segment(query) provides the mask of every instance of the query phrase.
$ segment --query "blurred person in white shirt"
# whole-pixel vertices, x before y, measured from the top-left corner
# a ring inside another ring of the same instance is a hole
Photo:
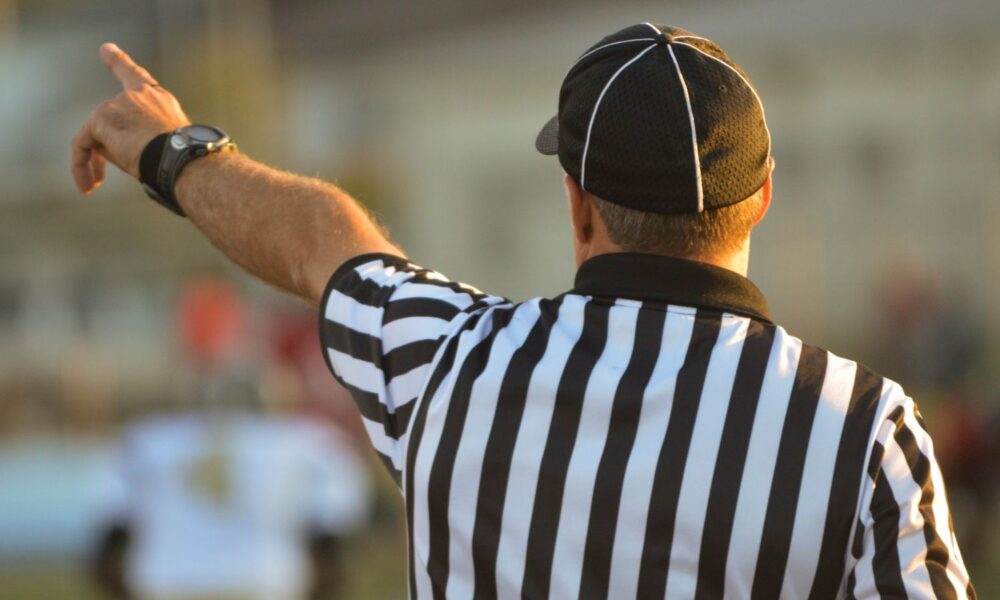
[[[341,539],[366,523],[371,502],[371,487],[367,468],[348,436],[316,419],[298,415],[292,398],[260,393],[260,374],[270,369],[235,369],[221,358],[238,345],[242,308],[233,290],[215,281],[190,287],[180,301],[182,347],[197,376],[183,407],[138,421],[123,433],[116,469],[108,480],[105,513],[92,569],[97,582],[115,597],[148,600],[317,600],[335,597],[343,577],[339,550]]]

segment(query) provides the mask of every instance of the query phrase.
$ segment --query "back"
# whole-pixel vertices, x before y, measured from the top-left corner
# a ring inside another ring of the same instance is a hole
[[[760,293],[740,276],[682,260],[631,256],[594,259],[583,266],[574,291],[551,300],[539,299],[516,305],[446,280],[395,258],[367,256],[335,274],[324,308],[324,341],[333,371],[355,392],[376,446],[402,478],[410,535],[411,597],[539,598],[718,597],[794,598],[893,595],[956,597],[965,593],[969,582],[951,531],[941,477],[915,407],[897,385],[852,362],[805,344],[771,323]],[[616,272],[637,267],[649,270],[648,290],[625,290]],[[364,358],[359,332],[378,338],[378,355]],[[376,325],[362,321],[379,300]],[[434,329],[424,340],[416,332]]]

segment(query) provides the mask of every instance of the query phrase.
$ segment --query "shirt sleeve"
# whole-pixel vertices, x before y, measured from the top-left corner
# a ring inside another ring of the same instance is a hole
[[[942,474],[934,455],[932,442],[915,403],[899,391],[899,400],[878,427],[868,468],[862,507],[851,551],[856,561],[846,581],[847,598],[903,598],[924,599],[947,598],[977,598],[956,541]]]
[[[364,424],[375,450],[399,483],[411,414],[429,376],[441,343],[462,317],[508,300],[485,294],[470,286],[450,281],[439,273],[419,267],[402,258],[384,254],[367,254],[350,260],[339,268],[329,282],[320,307],[320,337],[325,359],[335,378],[350,392],[360,411]]]

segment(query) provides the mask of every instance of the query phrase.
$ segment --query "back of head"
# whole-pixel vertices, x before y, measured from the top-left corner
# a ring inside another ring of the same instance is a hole
[[[610,240],[624,251],[664,255],[697,260],[705,260],[738,252],[743,249],[763,209],[764,199],[761,189],[745,200],[728,206],[694,213],[665,214],[634,209],[591,196]]]
[[[770,136],[759,97],[743,70],[714,42],[684,30],[668,26],[643,23],[620,30],[592,46],[571,67],[562,84],[558,114],[540,132],[535,145],[542,154],[557,154],[566,173],[593,199],[611,241],[624,250],[694,258],[723,254],[741,249],[767,201],[762,189],[770,176]]]

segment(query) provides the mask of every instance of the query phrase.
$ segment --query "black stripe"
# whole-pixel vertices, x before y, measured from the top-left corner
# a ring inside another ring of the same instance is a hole
[[[859,518],[855,525],[854,537],[851,550],[852,555],[855,559],[859,559],[863,556],[865,528],[864,522]]]
[[[811,346],[803,345],[784,421],[775,464],[753,582],[751,598],[777,598],[780,594],[788,557],[806,457],[815,416],[828,365],[827,351]]]
[[[872,507],[874,542],[873,570],[877,589],[881,597],[890,598],[906,598],[907,594],[902,578],[900,561],[897,546],[899,531],[898,527],[900,512],[884,471],[880,467],[875,483],[872,502]]]
[[[721,315],[708,313],[703,317],[700,312],[695,321],[684,363],[678,372],[671,412],[664,441],[656,464],[639,574],[637,596],[641,598],[663,598],[665,594],[670,556],[675,528],[680,489],[709,362],[721,329]]]
[[[386,306],[383,320],[383,324],[411,317],[424,317],[435,318],[450,322],[460,311],[456,306],[444,300],[422,297],[415,297],[391,301]]]
[[[904,422],[904,416],[900,416],[896,423],[895,440],[902,451],[914,482],[922,489],[918,508],[924,522],[923,529],[926,546],[925,566],[929,574],[931,584],[938,599],[956,599],[957,597],[947,575],[947,567],[949,560],[949,553],[946,546],[938,535],[936,521],[932,508],[935,496],[935,490],[931,477],[931,465],[929,460],[920,450],[916,438]]]
[[[350,270],[341,274],[335,286],[336,291],[349,297],[360,304],[377,308],[385,307],[392,293],[398,288],[395,286],[383,286],[369,278],[364,278],[354,270]],[[386,261],[387,266],[390,261]]]
[[[427,570],[432,583],[434,598],[439,600],[445,597],[449,572],[449,550],[450,534],[448,520],[450,494],[454,466],[468,411],[473,385],[486,367],[493,344],[501,330],[506,326],[514,312],[510,310],[498,310],[493,312],[492,331],[469,352],[458,371],[448,407],[438,446],[434,458],[428,482],[429,553]]]
[[[357,406],[362,417],[381,424],[386,435],[394,439],[399,439],[406,431],[414,403],[412,399],[397,407],[394,412],[389,411],[388,407],[380,401],[377,394],[355,387],[335,374],[336,381],[347,390]]]
[[[526,555],[526,565],[522,587],[522,598],[547,598],[549,594],[552,563],[568,466],[577,435],[584,394],[592,371],[603,351],[607,341],[610,304],[590,300],[585,307],[582,334],[570,353],[557,389],[552,418],[540,467],[529,531]]]
[[[775,336],[775,328],[751,320],[741,352],[721,438],[707,505],[698,566],[698,576],[695,596],[699,598],[723,597],[725,588],[727,559],[738,498],[757,407]]]
[[[611,559],[626,467],[632,451],[643,405],[644,393],[651,377],[659,355],[667,312],[662,309],[652,310],[647,307],[638,311],[632,354],[615,393],[606,441],[597,472],[584,553],[580,591],[580,598],[607,598],[611,567]]]
[[[467,296],[474,302],[487,298],[487,294],[480,292],[475,292],[459,283],[447,280],[433,279],[425,277],[434,271],[427,269],[415,269],[411,268],[407,271],[414,273],[414,278],[413,283],[444,288],[450,290],[455,293]]]
[[[820,553],[817,568],[809,598],[813,600],[835,597],[845,573],[846,547],[856,518],[861,480],[865,473],[865,461],[883,385],[883,378],[859,364],[856,372],[853,390],[841,436],[835,462]]]
[[[401,487],[401,483],[402,473],[394,465],[391,458],[387,455],[384,454],[373,448],[377,457],[383,464],[395,483],[397,487]]]
[[[431,362],[443,338],[419,340],[398,347],[385,354],[382,359],[382,370],[386,384],[397,376],[403,375],[415,369]]]
[[[856,585],[856,573],[855,568],[852,568],[848,576],[846,584],[846,596],[847,600],[856,600],[854,589]]]
[[[512,457],[525,406],[529,384],[535,369],[546,351],[552,326],[556,322],[563,298],[552,301],[542,301],[539,305],[540,314],[522,346],[514,352],[505,373],[498,395],[496,410],[484,453],[483,464],[477,499],[476,513],[472,541],[472,552],[475,577],[475,599],[496,599],[496,562],[500,538],[503,507],[503,500],[506,496]]]
[[[338,322],[323,318],[322,325],[322,343],[327,347],[356,359],[373,364],[381,370],[382,348],[381,338],[366,334],[358,331]]]
[[[868,467],[867,472],[872,481],[875,481],[884,455],[884,446],[877,440],[873,442],[873,447]]]
[[[441,358],[429,379],[428,384],[421,401],[410,434],[406,453],[405,484],[405,500],[407,524],[408,546],[409,599],[417,599],[413,533],[414,513],[414,465],[422,438],[428,406],[439,386],[452,370],[459,341],[461,336],[457,333],[448,341]],[[472,330],[483,314],[476,314],[471,316],[463,326],[463,330]]]

